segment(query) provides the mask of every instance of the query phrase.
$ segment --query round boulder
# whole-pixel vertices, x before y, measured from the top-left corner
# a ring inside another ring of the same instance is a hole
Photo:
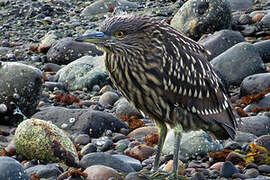
[[[31,160],[32,159],[43,160],[49,162],[57,162],[64,161],[68,166],[72,166],[76,167],[79,161],[77,153],[73,143],[63,131],[53,124],[42,120],[36,119],[28,119],[19,124],[18,128],[16,130],[15,134],[15,138],[16,152],[23,155],[26,158]]]
[[[88,56],[84,56],[70,63],[66,66],[58,71],[56,75],[56,78],[58,82],[62,82],[63,83],[67,86],[68,90],[81,90],[85,88],[89,90],[91,90],[94,85],[105,86],[103,85],[107,83],[107,75],[105,71],[105,66],[103,58],[103,56],[94,56],[96,57]]]
[[[18,108],[27,116],[32,115],[36,110],[36,106],[38,105],[41,93],[43,77],[42,72],[38,69],[31,66],[20,63],[12,62],[0,62],[0,104],[5,104],[8,108],[6,113],[12,111],[16,108]],[[0,125],[4,120],[6,115],[0,113]],[[11,114],[14,112],[10,112]]]
[[[226,0],[219,1],[215,0],[202,1],[194,0],[189,0],[182,6],[172,19],[171,24],[173,27],[182,32],[193,39],[198,40],[203,34],[212,33],[218,30],[230,28],[231,24],[232,17],[231,16],[231,11],[229,2]]]
[[[49,50],[47,54],[48,58],[49,61],[58,64],[68,64],[73,61],[85,55],[90,55],[93,56],[100,55],[104,54],[100,51],[93,45],[89,43],[85,43],[73,41],[72,38],[63,38],[55,43]]]

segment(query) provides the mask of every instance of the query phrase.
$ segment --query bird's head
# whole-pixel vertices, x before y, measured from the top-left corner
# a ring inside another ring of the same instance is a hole
[[[150,49],[151,44],[154,44],[153,40],[153,35],[155,28],[160,22],[155,19],[148,17],[124,16],[114,16],[106,19],[103,25],[101,26],[100,31],[95,33],[81,36],[76,38],[76,41],[93,43],[99,48],[106,52],[116,53],[120,53],[120,55],[124,55],[123,53],[127,54],[134,53],[143,53],[146,49]]]

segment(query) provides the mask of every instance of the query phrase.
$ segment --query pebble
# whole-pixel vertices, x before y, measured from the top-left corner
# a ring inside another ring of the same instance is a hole
[[[119,98],[119,97],[116,93],[107,91],[108,92],[106,92],[100,96],[99,103],[104,106],[109,105],[113,105]]]
[[[258,170],[254,168],[249,168],[251,169],[247,169],[245,173],[246,177],[251,178],[255,178],[259,175],[259,171]]]
[[[252,117],[247,117],[241,118],[242,123],[239,123],[239,131],[251,133],[257,136],[260,136],[268,134],[270,126],[270,118],[266,116],[250,116]]]
[[[87,154],[92,153],[97,151],[97,147],[92,143],[88,143],[88,144],[84,146],[81,150],[81,153],[83,156]]]
[[[90,138],[88,134],[81,134],[77,136],[74,141],[75,143],[81,145],[85,145],[89,143],[90,142]]]
[[[267,173],[265,174],[270,173],[270,166],[265,164],[263,165],[258,166],[259,173],[260,172],[265,173]]]
[[[270,88],[270,73],[258,73],[260,74],[256,74],[248,76],[243,80],[240,86],[240,94],[241,96],[254,95],[259,93],[269,88]]]
[[[29,180],[30,178],[26,173],[24,169],[20,163],[14,159],[10,157],[5,156],[1,156],[0,159],[0,179],[6,180],[10,179],[15,180]]]
[[[118,158],[106,153],[99,152],[95,152],[95,153],[86,154],[80,161],[80,165],[82,168],[86,168],[91,166],[94,165],[102,165],[110,167],[116,170],[121,172],[126,173],[134,172],[135,170],[127,163],[123,161]]]
[[[109,167],[102,165],[94,165],[85,169],[84,172],[85,173],[88,175],[86,179],[87,180],[101,180],[114,178],[118,180],[123,180],[121,176],[119,175],[117,171],[110,167]]]
[[[36,174],[41,178],[48,178],[46,179],[53,178],[57,178],[62,172],[61,168],[56,164],[48,164],[46,165],[38,165],[31,167],[30,167],[26,169],[26,173],[30,176],[32,174]]]
[[[238,173],[239,171],[231,162],[227,161],[228,162],[224,162],[223,166],[221,168],[221,174],[223,177],[227,178],[231,177],[234,173]]]

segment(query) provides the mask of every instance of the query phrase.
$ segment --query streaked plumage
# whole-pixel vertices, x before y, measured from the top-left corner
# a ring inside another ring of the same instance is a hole
[[[195,130],[202,129],[214,134],[218,139],[234,138],[236,125],[235,118],[232,112],[231,106],[223,90],[222,85],[208,61],[209,52],[199,44],[181,34],[166,23],[153,18],[145,17],[123,16],[118,16],[107,19],[100,30],[107,38],[101,43],[95,44],[105,52],[105,64],[112,82],[134,106],[150,116],[162,130],[167,132],[165,124],[175,127],[177,124],[182,125],[184,131]]]

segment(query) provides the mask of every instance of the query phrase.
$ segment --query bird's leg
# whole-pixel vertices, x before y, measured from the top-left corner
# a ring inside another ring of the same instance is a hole
[[[174,144],[174,148],[173,165],[173,171],[171,175],[172,178],[174,179],[178,179],[178,157],[180,146],[180,140],[181,142],[183,128],[182,128],[181,124],[177,124],[174,128],[175,140]]]
[[[157,120],[156,124],[158,127],[159,135],[159,139],[158,143],[157,150],[154,163],[153,170],[154,172],[158,170],[159,165],[160,161],[160,158],[162,150],[165,140],[167,133],[167,128],[165,124],[161,122],[158,122]]]
[[[155,121],[157,128],[158,126],[159,138],[158,145],[153,167],[151,172],[140,172],[140,176],[141,175],[145,178],[151,180],[164,179],[162,178],[158,178],[159,174],[160,175],[165,173],[158,170],[160,161],[161,154],[162,150],[165,140],[167,133],[167,128],[165,124],[161,122],[157,121]]]

